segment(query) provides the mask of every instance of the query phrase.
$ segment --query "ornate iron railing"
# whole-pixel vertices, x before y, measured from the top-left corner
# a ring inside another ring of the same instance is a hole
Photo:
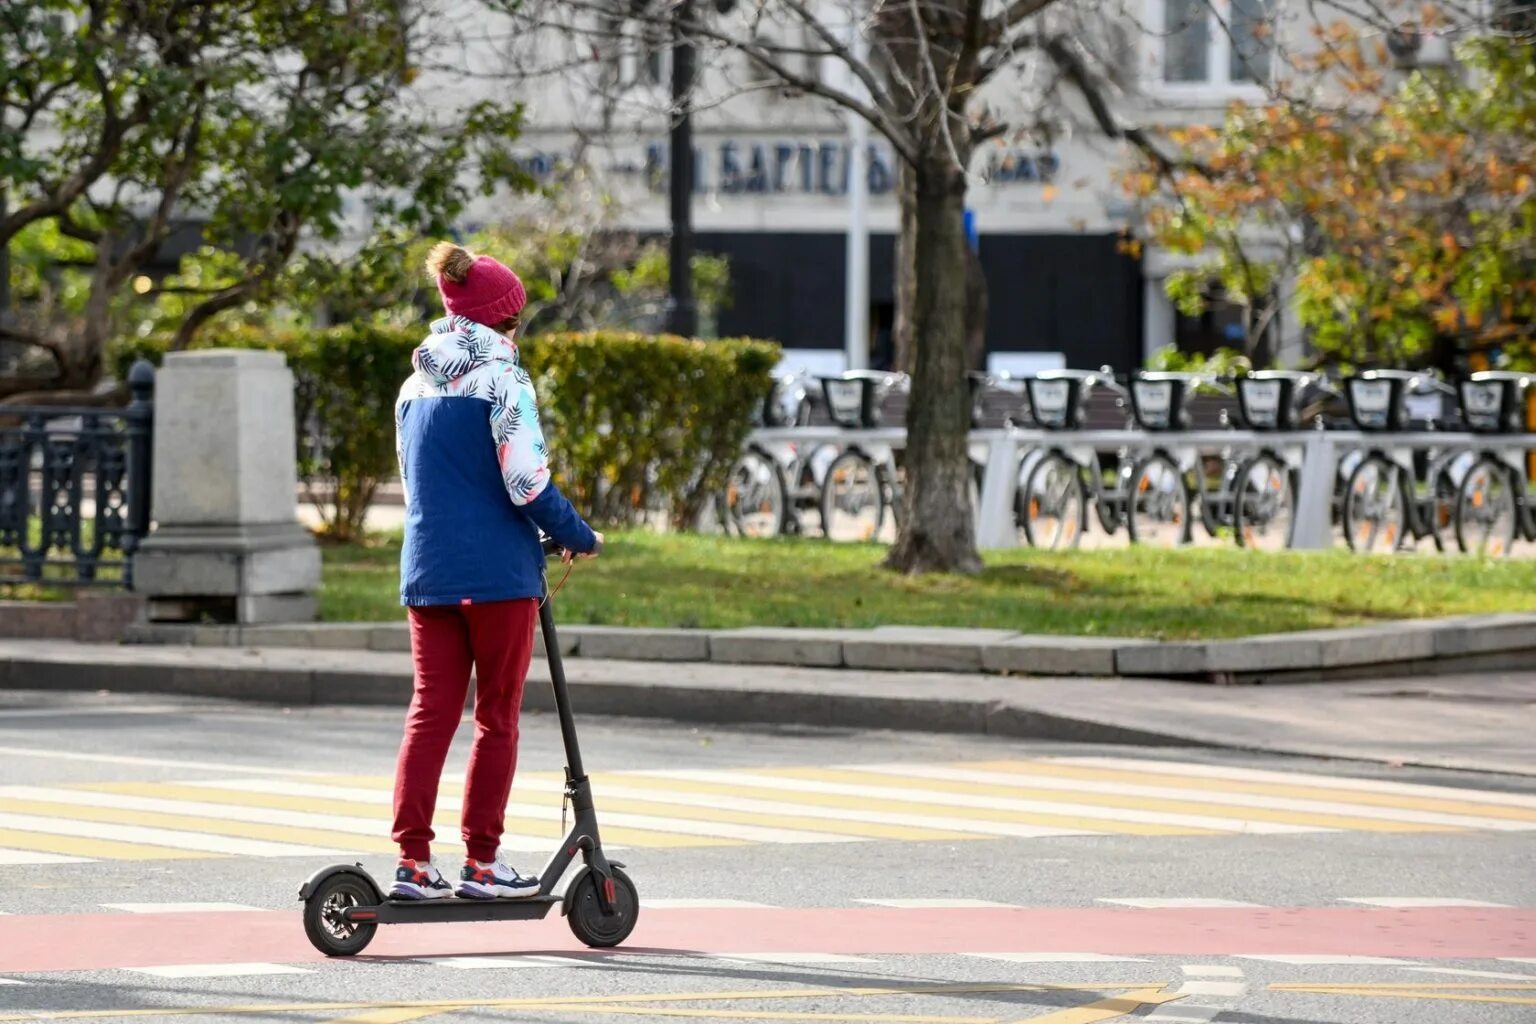
[[[51,586],[98,585],[132,587],[133,555],[149,531],[154,369],[142,360],[129,371],[130,402],[126,408],[0,406],[0,584],[35,583]]]

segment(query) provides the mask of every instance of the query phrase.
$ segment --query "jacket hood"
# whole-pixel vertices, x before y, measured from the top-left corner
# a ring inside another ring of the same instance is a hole
[[[500,361],[516,364],[518,360],[517,348],[509,339],[488,327],[462,317],[453,316],[440,319],[431,323],[431,333],[412,353],[412,366],[440,386],[461,377],[490,362]]]

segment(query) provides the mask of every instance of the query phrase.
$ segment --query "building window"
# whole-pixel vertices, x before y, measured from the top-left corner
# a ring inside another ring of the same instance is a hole
[[[1264,84],[1269,82],[1273,50],[1272,0],[1151,0],[1156,15],[1151,22],[1161,30],[1154,42],[1152,58],[1156,66],[1155,78],[1166,86],[1226,89]]]

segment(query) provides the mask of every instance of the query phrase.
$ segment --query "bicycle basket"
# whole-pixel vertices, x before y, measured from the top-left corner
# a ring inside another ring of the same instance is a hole
[[[1188,426],[1188,416],[1185,406],[1185,400],[1190,390],[1190,380],[1183,375],[1145,373],[1137,375],[1131,382],[1130,389],[1133,415],[1137,423],[1143,430],[1156,431],[1183,429]]]
[[[1385,375],[1378,371],[1370,371],[1347,379],[1345,388],[1351,419],[1359,429],[1367,431],[1402,430],[1405,419],[1403,401],[1406,380],[1402,377]]]
[[[881,407],[884,395],[893,382],[889,376],[878,374],[850,374],[838,377],[822,377],[821,381],[829,412],[834,422],[845,429],[878,428],[883,420]]]
[[[1241,375],[1237,379],[1239,417],[1245,428],[1258,431],[1291,430],[1297,427],[1298,401],[1308,382],[1313,379],[1309,374],[1281,371],[1259,371]]]
[[[1072,429],[1078,425],[1082,380],[1070,377],[1045,377],[1035,376],[1026,379],[1030,407],[1034,420],[1044,430],[1061,430]]]
[[[1496,371],[1486,371],[1473,374],[1460,383],[1459,393],[1463,421],[1468,429],[1480,433],[1517,433],[1525,431],[1524,418],[1527,391],[1532,379],[1524,374]]]

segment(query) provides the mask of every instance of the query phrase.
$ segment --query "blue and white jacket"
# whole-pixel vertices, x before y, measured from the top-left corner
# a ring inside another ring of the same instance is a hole
[[[516,345],[496,331],[459,316],[434,321],[430,334],[411,356],[415,372],[403,385],[396,404],[397,453],[406,502],[406,525],[401,561],[401,599],[407,605],[465,604],[542,596],[544,561],[539,538],[540,529],[567,550],[585,554],[596,547],[596,535],[552,482],[530,374],[519,365]]]

